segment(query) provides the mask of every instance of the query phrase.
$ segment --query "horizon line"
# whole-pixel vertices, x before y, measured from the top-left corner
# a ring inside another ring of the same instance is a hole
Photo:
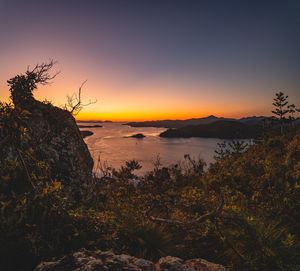
[[[169,121],[167,120],[174,121],[181,121],[193,119],[200,119],[212,117],[228,119],[233,119],[237,120],[245,118],[258,117],[271,117],[273,116],[254,115],[245,116],[241,117],[221,117],[214,115],[208,115],[204,117],[180,118],[172,119],[174,118],[156,119],[107,119],[103,120],[94,118],[93,119],[81,118],[76,118],[76,116],[74,117],[76,121],[93,122],[97,121],[100,122],[142,122],[161,121]]]

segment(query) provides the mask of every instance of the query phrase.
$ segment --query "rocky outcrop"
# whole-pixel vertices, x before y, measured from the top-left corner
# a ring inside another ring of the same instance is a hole
[[[179,258],[168,256],[160,259],[157,264],[147,260],[141,259],[126,255],[116,255],[112,252],[90,251],[84,249],[66,256],[55,262],[42,262],[36,267],[35,271],[69,271],[74,270],[79,271],[83,271],[87,270],[92,271],[105,270],[118,271],[122,270],[141,271],[217,271],[226,271],[224,267],[220,265],[208,262],[202,259],[194,259],[185,261]]]
[[[83,183],[87,179],[91,177],[93,166],[93,160],[79,130],[72,114],[67,111],[49,104],[46,104],[36,101],[31,109],[31,114],[28,123],[28,128],[32,139],[37,145],[40,151],[40,157],[51,165],[52,171],[55,178],[61,179],[68,183],[69,182]]]
[[[16,107],[23,111],[27,111],[27,117],[24,119],[23,124],[26,131],[24,134],[23,140],[20,144],[25,144],[31,148],[36,159],[44,162],[50,166],[50,177],[54,180],[60,181],[71,189],[75,189],[83,188],[92,176],[93,162],[92,158],[73,117],[71,113],[66,110],[56,107],[49,103],[43,103],[36,100],[32,97],[31,99],[27,99],[25,103],[15,104]],[[0,151],[0,154],[13,160],[18,154],[14,145],[9,145]]]

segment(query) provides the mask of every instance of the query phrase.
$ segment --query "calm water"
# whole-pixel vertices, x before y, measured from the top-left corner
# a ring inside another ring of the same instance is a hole
[[[134,159],[140,162],[142,169],[138,171],[141,174],[154,168],[153,165],[159,155],[161,163],[165,166],[177,163],[182,160],[185,154],[189,154],[194,158],[200,157],[208,164],[214,161],[214,151],[217,147],[217,143],[223,141],[219,139],[195,138],[161,138],[157,135],[166,130],[165,128],[154,128],[148,127],[142,128],[130,127],[121,123],[103,123],[103,128],[81,128],[81,130],[89,130],[93,132],[93,135],[85,138],[85,139],[96,166],[99,156],[102,163],[105,162],[109,166],[118,168],[127,161]],[[123,138],[138,133],[143,133],[146,137],[142,139],[130,138]],[[93,125],[93,123],[85,123],[81,125]]]

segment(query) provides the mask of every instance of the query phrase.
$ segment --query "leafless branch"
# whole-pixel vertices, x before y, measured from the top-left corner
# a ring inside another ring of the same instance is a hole
[[[149,220],[156,222],[171,224],[175,225],[188,226],[195,224],[201,223],[211,218],[218,216],[221,211],[222,211],[224,205],[224,201],[222,198],[222,201],[218,208],[208,213],[201,216],[194,220],[186,222],[184,222],[176,220],[167,219],[154,217],[149,215],[149,210],[145,212],[146,215]]]
[[[72,115],[76,115],[81,111],[84,106],[87,106],[93,104],[97,102],[97,100],[93,101],[90,100],[89,103],[85,104],[82,103],[81,95],[82,89],[82,88],[87,81],[86,79],[81,85],[79,88],[78,93],[79,94],[74,93],[74,94],[70,96],[68,94],[67,99],[67,104],[65,104],[65,109],[69,111]]]
[[[55,64],[57,64],[57,61],[52,60],[51,59],[49,63],[42,62],[44,63],[38,64],[31,70],[30,70],[28,66],[27,71],[27,75],[35,75],[35,83],[39,83],[43,85],[45,85],[49,84],[51,80],[55,78],[60,72],[61,71],[56,72],[55,74],[51,75],[49,71],[50,71]]]

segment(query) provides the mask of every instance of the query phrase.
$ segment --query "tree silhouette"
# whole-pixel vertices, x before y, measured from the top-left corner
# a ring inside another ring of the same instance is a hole
[[[38,84],[46,85],[60,73],[58,72],[53,75],[49,72],[56,63],[53,59],[48,63],[37,64],[34,68],[30,70],[29,66],[25,74],[18,75],[14,77],[7,81],[8,85],[10,86],[11,98],[16,106],[22,107],[23,105],[27,105],[34,100],[33,97],[33,92],[37,87]]]
[[[272,110],[272,113],[279,117],[281,128],[281,135],[283,132],[283,127],[285,116],[286,114],[290,112],[291,111],[287,108],[288,102],[287,100],[288,96],[289,95],[286,95],[282,92],[281,91],[278,93],[276,93],[276,98],[272,99],[274,100],[273,105],[275,106],[275,110]]]

